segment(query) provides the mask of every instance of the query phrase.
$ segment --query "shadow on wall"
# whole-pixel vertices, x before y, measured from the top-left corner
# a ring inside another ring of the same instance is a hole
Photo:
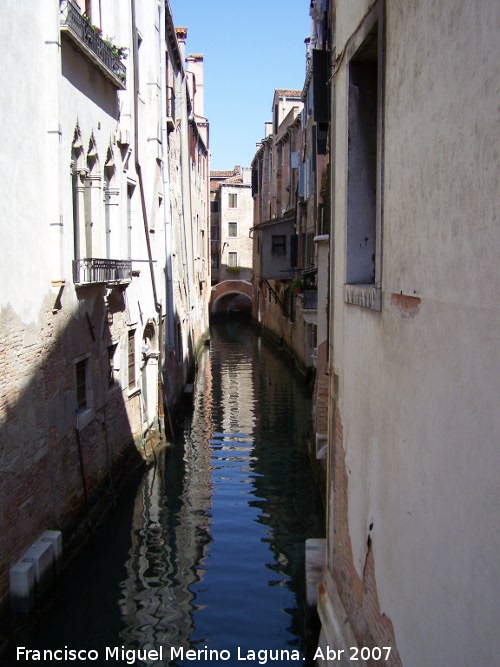
[[[228,315],[237,316],[251,317],[252,307],[252,300],[248,295],[232,292],[234,293],[227,293],[220,297],[214,302],[210,315],[212,317]]]
[[[62,52],[61,62],[62,72],[62,76],[73,86],[81,92],[84,97],[91,100],[108,115],[118,120],[119,116],[119,108],[117,100],[116,90],[111,86],[101,77],[95,75],[95,71],[91,64],[84,58],[80,56],[74,47],[65,40],[62,40],[61,46]]]
[[[22,601],[16,598],[14,606],[9,595],[9,573],[45,531],[61,531],[64,553],[70,552],[89,535],[102,512],[114,504],[117,490],[125,477],[144,465],[133,439],[133,421],[141,422],[140,391],[133,397],[116,382],[112,361],[119,342],[113,338],[113,318],[123,324],[124,308],[121,300],[106,302],[104,287],[93,287],[88,289],[76,313],[52,308],[53,297],[49,295],[41,312],[48,314],[41,324],[25,325],[9,307],[0,312],[0,327],[3,350],[0,363],[3,380],[0,432],[0,616],[12,620],[12,613]],[[31,597],[43,594],[36,561],[35,572],[25,572],[27,592]],[[29,599],[22,611],[29,609],[35,600]]]

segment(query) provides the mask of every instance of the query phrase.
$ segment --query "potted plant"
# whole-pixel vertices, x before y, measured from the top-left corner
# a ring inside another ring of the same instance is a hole
[[[290,284],[290,290],[296,294],[302,293],[304,285],[302,279],[299,278],[293,279]]]

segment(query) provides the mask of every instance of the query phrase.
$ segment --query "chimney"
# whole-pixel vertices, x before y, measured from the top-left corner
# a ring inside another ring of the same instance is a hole
[[[187,36],[188,31],[187,27],[175,27],[175,31],[181,55],[181,59],[184,60],[185,58],[185,52]]]
[[[273,126],[273,122],[272,121],[268,121],[266,122],[265,123],[265,138],[270,137],[268,136],[272,135]]]
[[[309,66],[311,62],[312,56],[312,49],[311,38],[309,37],[304,40],[304,41],[306,48],[306,77],[308,72]]]
[[[190,54],[186,59],[186,69],[192,74],[193,82],[193,103],[195,116],[204,117],[204,91],[203,68],[204,55],[200,54]]]

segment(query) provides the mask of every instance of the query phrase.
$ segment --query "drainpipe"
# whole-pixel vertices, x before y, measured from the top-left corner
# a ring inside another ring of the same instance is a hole
[[[181,189],[184,237],[184,248],[186,267],[189,327],[191,324],[191,310],[192,306],[191,287],[191,270],[188,243],[188,236],[189,228],[192,231],[191,190],[189,156],[190,152],[189,139],[189,118],[187,106],[189,94],[187,80],[188,76],[183,63],[183,68],[184,76],[181,82],[181,100],[182,116],[180,128],[181,130]],[[184,61],[185,55],[184,48],[182,51],[182,56]]]
[[[161,112],[162,166],[164,206],[165,242],[166,268],[165,266],[166,282],[167,339],[168,350],[172,352],[175,348],[174,319],[174,312],[172,266],[172,226],[171,221],[170,196],[168,142],[168,135],[166,123],[167,112],[166,105],[166,78],[164,49],[166,45],[165,12],[165,0],[159,0],[158,5],[160,13],[160,88]]]
[[[134,119],[134,141],[135,167],[138,179],[141,201],[142,213],[148,257],[155,310],[158,316],[159,339],[158,380],[159,385],[158,398],[158,414],[161,415],[163,411],[163,384],[161,371],[163,364],[161,342],[163,338],[162,331],[162,305],[158,298],[154,270],[154,266],[150,241],[148,219],[143,177],[140,163],[138,129],[139,131],[138,88],[138,50],[135,0],[131,0],[132,41],[133,49],[133,60],[134,64],[133,75]]]

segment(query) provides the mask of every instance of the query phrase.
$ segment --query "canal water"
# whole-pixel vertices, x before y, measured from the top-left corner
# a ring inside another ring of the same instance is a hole
[[[79,664],[102,665],[218,665],[252,667],[259,664],[306,665],[305,540],[323,535],[322,503],[313,476],[306,443],[310,417],[310,403],[303,378],[295,373],[292,363],[268,343],[246,320],[223,320],[211,325],[211,342],[201,356],[194,389],[193,403],[174,441],[156,451],[156,464],[120,500],[116,511],[64,578],[54,608],[40,624],[28,647],[37,650],[87,651],[74,661],[71,653],[53,654],[64,658],[36,662],[41,665]]]

